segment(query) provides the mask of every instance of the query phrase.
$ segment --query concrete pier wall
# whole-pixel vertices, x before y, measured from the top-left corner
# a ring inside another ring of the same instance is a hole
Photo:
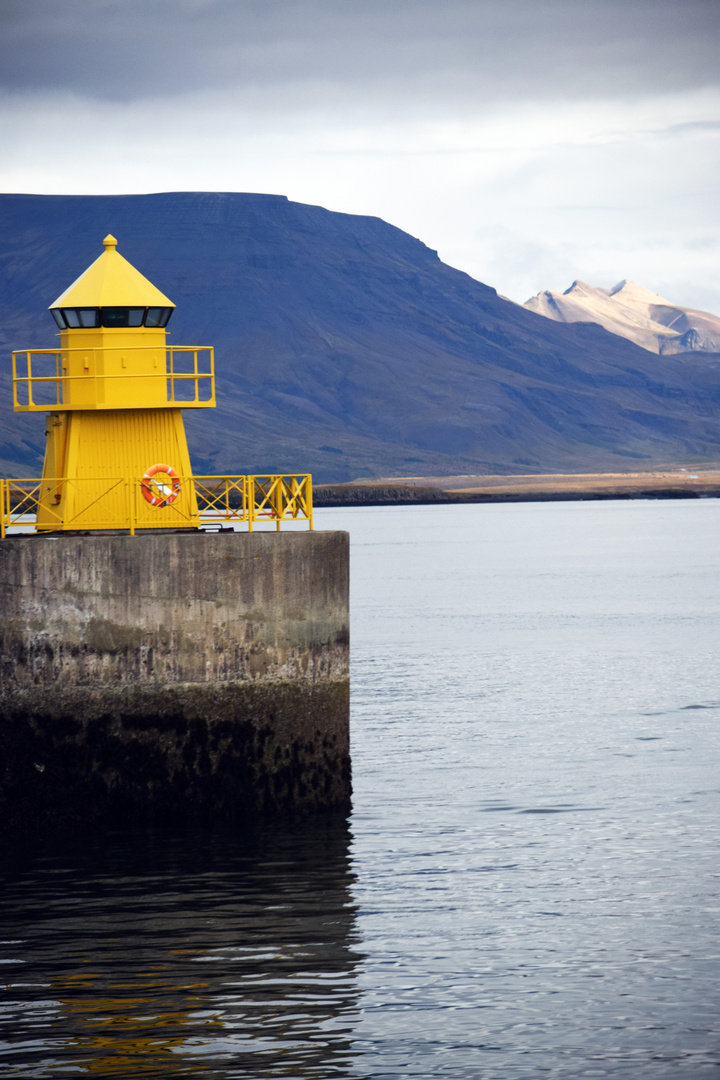
[[[8,538],[0,542],[0,829],[58,819],[81,822],[162,819],[227,819],[322,810],[347,811],[350,799],[348,647],[348,536],[342,532],[228,533],[211,534],[71,535]]]

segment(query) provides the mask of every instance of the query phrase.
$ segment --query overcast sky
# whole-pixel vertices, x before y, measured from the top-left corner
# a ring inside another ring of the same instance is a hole
[[[576,278],[604,287],[628,277],[679,303],[720,313],[720,48],[720,0],[23,0],[0,0],[0,191],[43,193],[135,193],[180,190],[265,191],[340,211],[379,216],[436,248],[441,258],[520,302],[544,288],[565,289]]]

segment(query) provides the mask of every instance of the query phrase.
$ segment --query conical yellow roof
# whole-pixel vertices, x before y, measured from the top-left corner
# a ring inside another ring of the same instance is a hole
[[[173,303],[116,251],[117,241],[111,234],[104,239],[104,252],[98,258],[49,308],[143,307],[176,307]]]

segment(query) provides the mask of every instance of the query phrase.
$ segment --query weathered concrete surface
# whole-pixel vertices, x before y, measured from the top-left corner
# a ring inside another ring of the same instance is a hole
[[[226,818],[327,809],[348,810],[350,797],[348,653],[348,537],[344,532],[293,533],[147,534],[8,538],[0,543],[0,819],[6,827],[58,818],[74,821],[162,818]]]

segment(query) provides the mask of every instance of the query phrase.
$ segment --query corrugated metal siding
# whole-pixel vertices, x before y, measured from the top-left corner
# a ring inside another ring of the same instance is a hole
[[[69,486],[65,519],[75,527],[129,528],[128,498],[132,500],[137,527],[159,527],[166,528],[198,525],[197,507],[181,410],[168,408],[153,410],[110,410],[102,412],[80,412],[72,414],[67,464]],[[142,496],[140,481],[146,470],[156,464],[169,464],[181,478],[181,494],[169,507],[152,507]],[[129,486],[122,483],[108,492],[109,482],[119,478],[128,478]]]

